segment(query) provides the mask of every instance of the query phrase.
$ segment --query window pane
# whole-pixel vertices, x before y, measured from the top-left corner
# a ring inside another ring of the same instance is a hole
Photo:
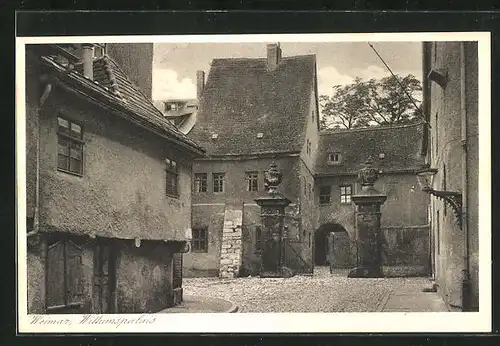
[[[81,160],[82,156],[82,145],[78,143],[71,143],[70,157],[72,158]]]
[[[216,192],[223,192],[224,188],[224,175],[222,174],[214,174],[213,177],[213,191]]]
[[[70,158],[70,164],[69,171],[80,174],[82,173],[82,161],[78,159]]]
[[[64,155],[69,156],[69,141],[68,141],[63,138],[59,137],[58,140],[58,153]]]
[[[69,121],[65,119],[58,117],[58,131],[65,134],[69,134]]]
[[[69,170],[69,158],[66,156],[59,154],[58,157],[57,167],[60,169]]]
[[[81,126],[77,124],[73,123],[71,123],[71,136],[77,138],[81,139],[82,137],[82,135]]]

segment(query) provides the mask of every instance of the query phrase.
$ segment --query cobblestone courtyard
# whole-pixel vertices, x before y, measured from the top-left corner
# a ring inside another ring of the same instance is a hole
[[[205,278],[183,278],[184,294],[189,295],[203,296],[228,300],[239,306],[238,312],[244,313],[263,312],[359,312],[402,311],[409,312],[446,311],[446,308],[436,293],[422,293],[422,289],[430,286],[429,278],[391,278],[369,279],[347,278],[347,271],[340,271],[333,274],[329,273],[328,268],[316,268],[314,276],[295,276],[291,278],[264,278],[252,277],[233,279]]]

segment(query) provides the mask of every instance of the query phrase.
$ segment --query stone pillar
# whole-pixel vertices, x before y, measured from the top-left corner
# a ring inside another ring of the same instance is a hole
[[[289,199],[283,196],[278,192],[277,187],[282,182],[282,173],[278,171],[275,163],[273,162],[270,168],[265,174],[265,180],[268,187],[268,195],[255,199],[256,203],[261,207],[261,214],[262,236],[264,243],[261,256],[261,277],[285,277],[290,276],[290,270],[287,270],[284,265],[284,248],[285,226],[284,222],[285,216],[285,209],[291,202]]]
[[[381,218],[380,207],[385,201],[387,197],[375,189],[373,185],[378,178],[379,173],[378,170],[372,167],[372,159],[370,158],[365,162],[365,167],[360,170],[358,177],[362,186],[360,193],[351,197],[356,206],[356,229],[357,255],[357,266],[349,272],[348,277],[360,277],[365,278],[372,277],[383,277],[381,266]]]

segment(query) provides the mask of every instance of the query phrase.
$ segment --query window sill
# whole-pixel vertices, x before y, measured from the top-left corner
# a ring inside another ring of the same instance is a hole
[[[179,199],[179,195],[167,194],[165,195],[168,197],[174,199]]]
[[[327,165],[332,166],[341,165],[341,162],[337,162],[327,161]]]
[[[319,203],[319,206],[322,207],[331,206],[331,202],[329,203]]]
[[[71,175],[78,177],[83,177],[83,173],[79,173],[66,170],[61,168],[57,168],[57,171],[60,172]]]
[[[191,250],[192,253],[208,253],[208,250]]]

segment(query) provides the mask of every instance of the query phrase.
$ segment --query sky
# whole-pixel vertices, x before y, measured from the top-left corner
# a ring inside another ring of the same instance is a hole
[[[196,98],[196,70],[204,70],[207,79],[212,59],[219,58],[243,57],[248,58],[264,58],[266,54],[266,44],[274,42],[251,43],[154,43],[153,80],[153,100],[162,100],[178,98]],[[390,73],[379,58],[366,42],[303,42],[297,43],[285,42],[280,44],[283,56],[316,54],[318,77],[318,94],[330,95],[333,85],[351,83],[356,76],[365,79],[390,76]],[[412,74],[421,80],[421,42],[372,42],[372,44],[394,73],[403,75]]]

